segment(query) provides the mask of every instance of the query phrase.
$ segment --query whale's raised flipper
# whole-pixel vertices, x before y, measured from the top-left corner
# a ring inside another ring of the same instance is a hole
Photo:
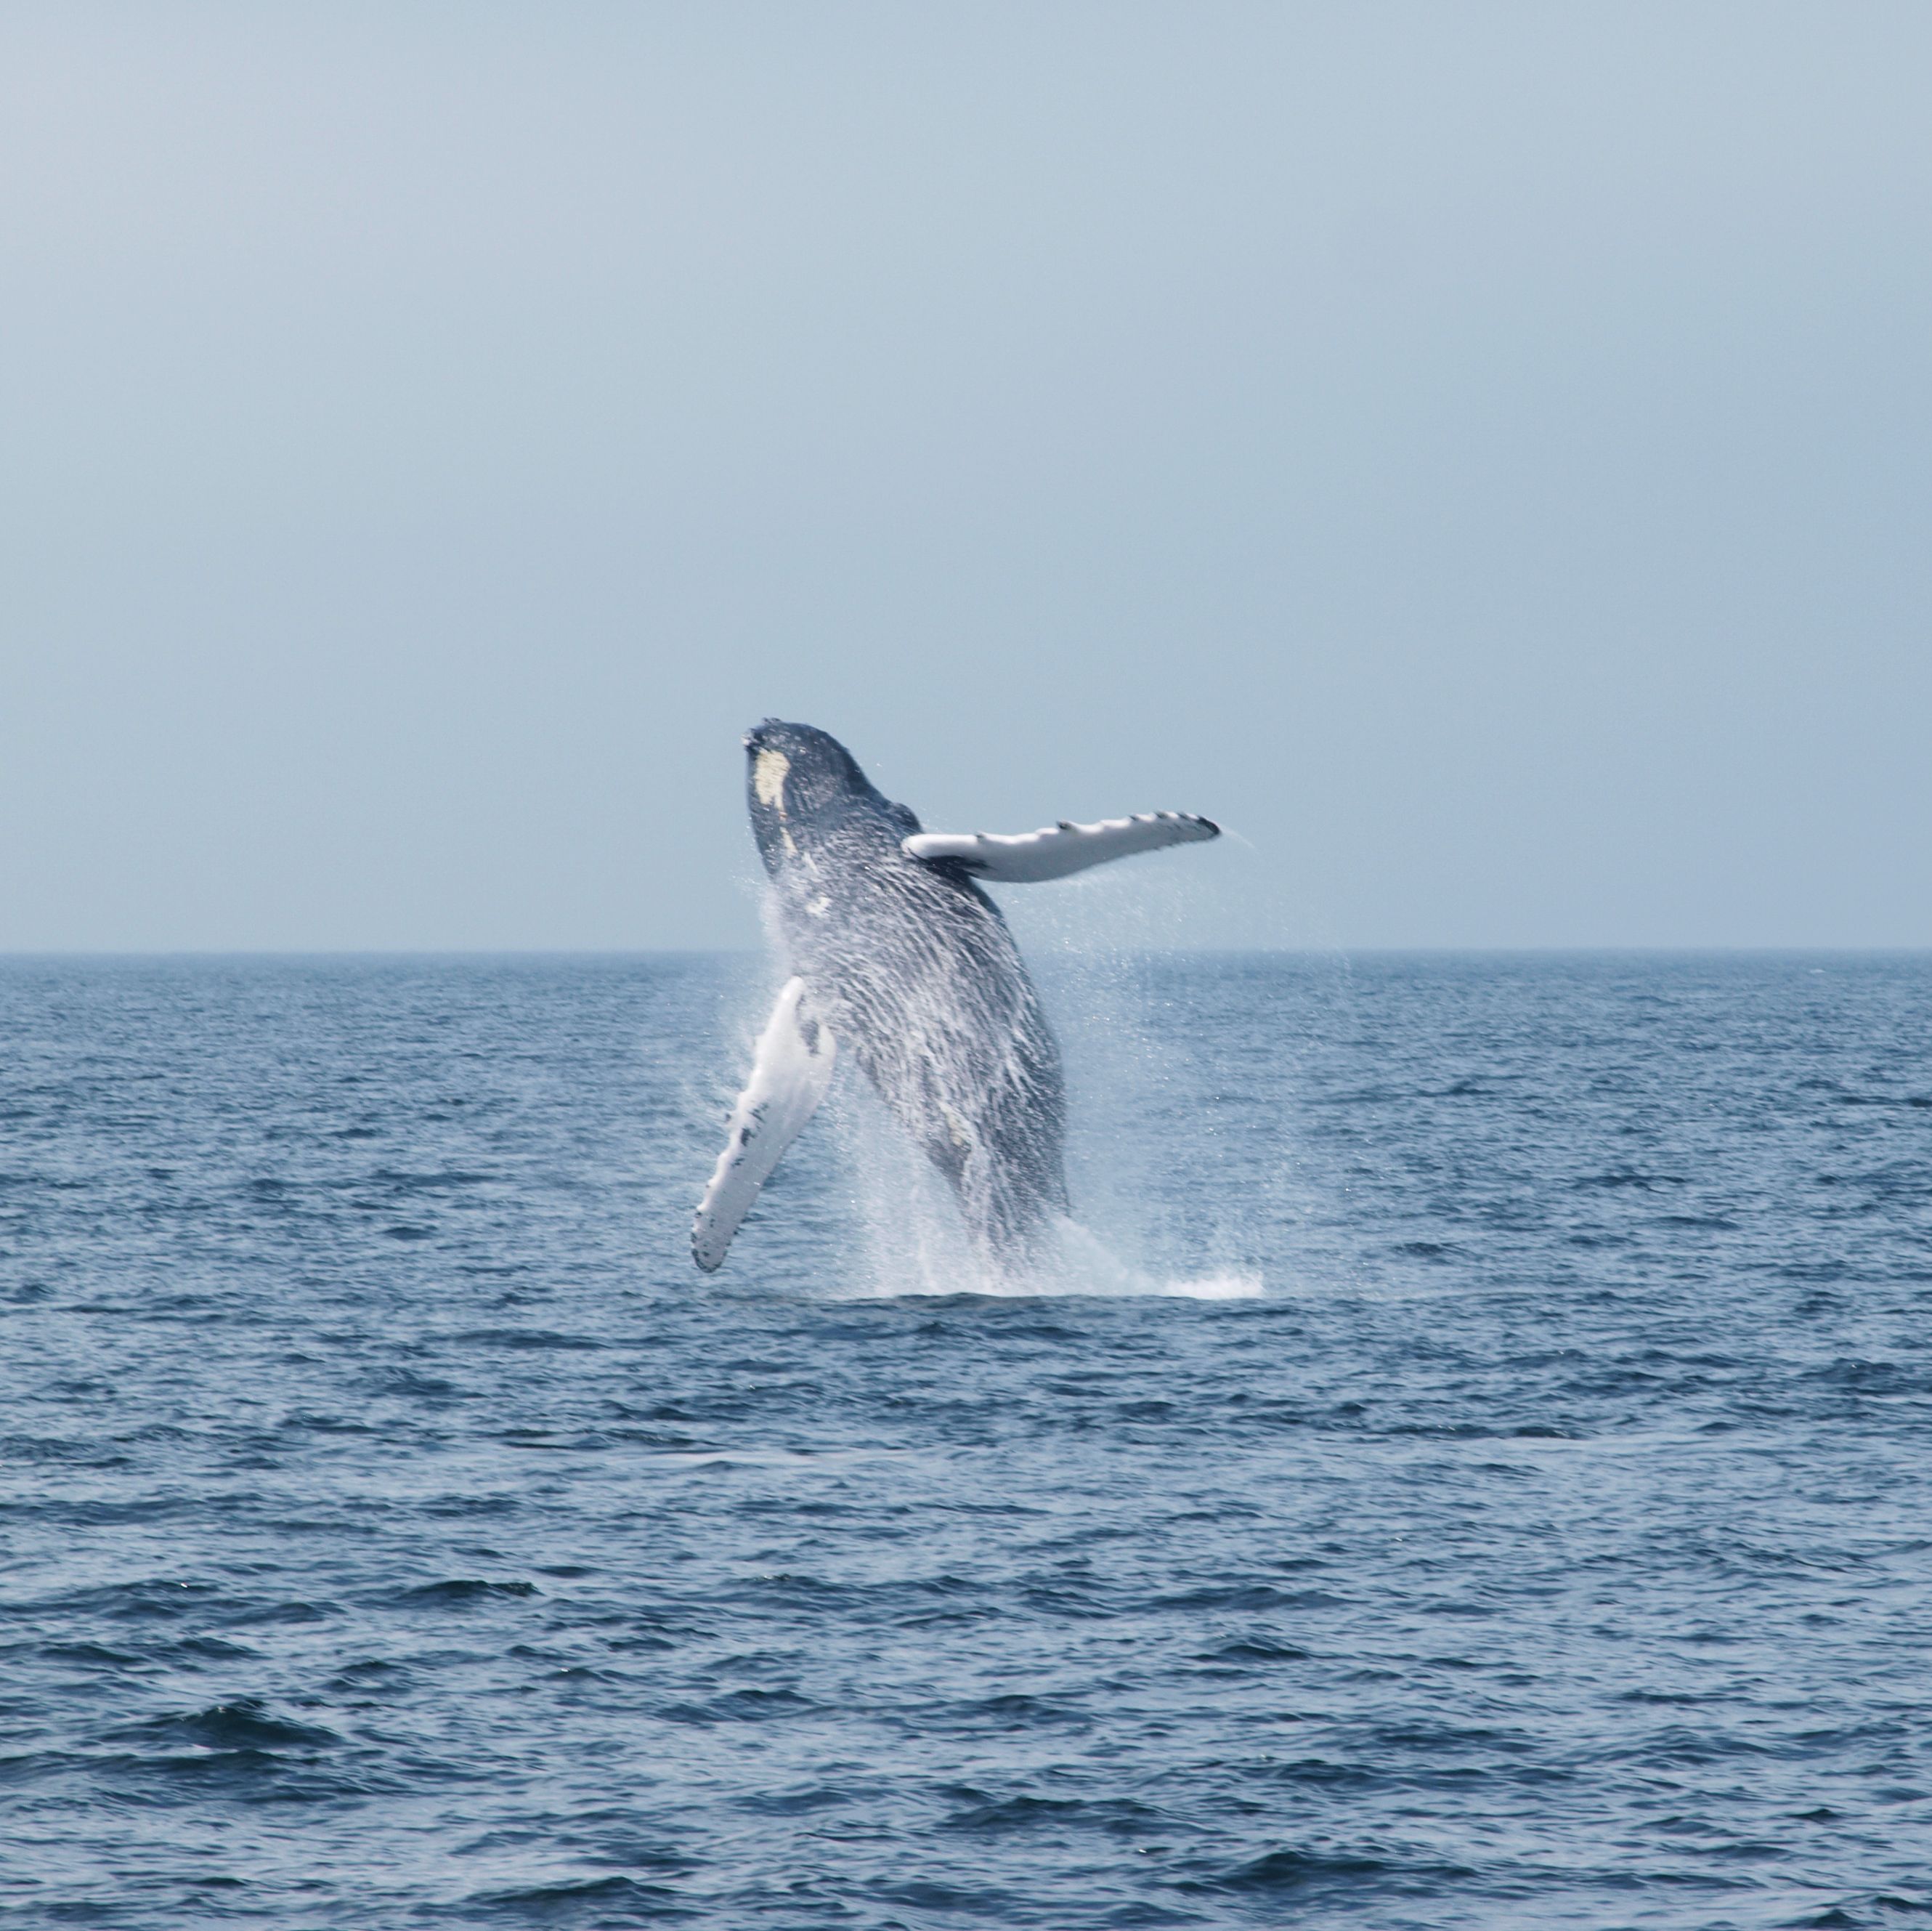
[[[976,878],[1000,883],[1036,882],[1060,878],[1110,860],[1179,843],[1213,839],[1220,833],[1213,821],[1188,814],[1166,812],[1084,824],[1063,821],[1056,827],[1018,835],[916,833],[902,840],[902,848],[908,855],[928,862],[951,860]]]
[[[729,1119],[728,1140],[698,1210],[692,1230],[692,1255],[700,1269],[712,1272],[720,1266],[734,1233],[786,1149],[810,1119],[830,1085],[836,1049],[830,1030],[812,1017],[805,1004],[805,980],[796,976],[785,982],[756,1048],[754,1071]]]

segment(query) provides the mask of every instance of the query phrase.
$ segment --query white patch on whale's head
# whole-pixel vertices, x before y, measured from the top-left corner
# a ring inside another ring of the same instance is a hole
[[[782,752],[761,747],[756,751],[752,777],[754,790],[760,801],[784,814],[784,785],[790,768],[790,759]]]

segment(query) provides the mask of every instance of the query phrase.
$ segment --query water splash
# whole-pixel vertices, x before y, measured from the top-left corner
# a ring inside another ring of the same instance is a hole
[[[1163,1296],[1216,1300],[1258,1298],[1265,1291],[1259,1270],[1216,1269],[1192,1275],[1144,1269],[1122,1257],[1086,1226],[1068,1217],[1055,1217],[1043,1249],[1024,1268],[993,1268],[970,1246],[950,1190],[867,1091],[850,1082],[833,1112],[844,1164],[854,1183],[861,1239],[861,1262],[832,1298],[873,1299],[969,1295],[1000,1298]]]
[[[1055,1224],[1053,1252],[1047,1266],[1035,1277],[1008,1289],[1009,1292],[1100,1296],[1148,1296],[1208,1300],[1256,1299],[1264,1294],[1264,1284],[1260,1270],[1218,1269],[1196,1276],[1175,1277],[1144,1270],[1119,1258],[1089,1229],[1069,1218]]]
[[[976,1296],[1253,1299],[1265,1292],[1261,1271],[1249,1262],[1267,1204],[1256,1197],[1251,1158],[1241,1189],[1224,1185],[1231,1120],[1200,1116],[1184,1028],[1167,1023],[1188,1002],[1149,966],[1185,938],[1190,900],[1144,875],[1085,881],[1007,906],[1060,1043],[1068,1084],[1067,1167],[1076,1218],[1057,1221],[1043,1251],[1022,1271],[991,1263],[968,1239],[953,1193],[848,1061],[814,1125],[791,1152],[764,1213],[810,1214],[824,1232],[842,1224],[852,1261],[836,1298]],[[784,944],[770,893],[760,895],[768,954],[761,980],[774,987],[784,975]],[[744,1065],[767,997],[752,982],[740,993],[739,1065]]]
[[[848,1060],[808,1138],[786,1157],[793,1175],[822,1158],[818,1206],[849,1229],[852,1263],[832,1295],[837,1299],[970,1296],[1253,1299],[1265,1292],[1260,1271],[1245,1261],[1256,1230],[1222,1191],[1201,1185],[1200,1162],[1214,1160],[1215,1126],[1195,1117],[1184,1044],[1159,1017],[1172,1001],[1148,978],[1146,941],[1173,941],[1173,907],[1155,896],[1124,888],[1081,898],[1105,897],[1114,942],[1099,944],[1091,908],[1028,902],[1028,953],[1061,1047],[1068,1081],[1068,1174],[1078,1218],[1058,1219],[1042,1251],[1023,1269],[992,1263],[970,1242],[953,1193]],[[774,961],[766,976],[782,975],[782,935],[767,924]]]
[[[1101,1299],[1160,1297],[1216,1301],[1260,1299],[1267,1291],[1260,1272],[1220,1270],[1188,1278],[1166,1278],[1147,1273],[1114,1256],[1090,1230],[1070,1219],[1055,1225],[1048,1254],[1024,1270],[1004,1272],[987,1269],[968,1253],[941,1259],[930,1245],[916,1242],[902,1266],[887,1263],[831,1299],[869,1299],[968,1295],[1010,1299],[1069,1297]]]

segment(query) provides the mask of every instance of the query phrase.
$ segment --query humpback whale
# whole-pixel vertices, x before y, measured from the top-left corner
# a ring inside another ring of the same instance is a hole
[[[768,719],[746,735],[750,823],[770,882],[790,972],[756,1048],[753,1071],[728,1121],[727,1143],[696,1212],[692,1254],[700,1270],[715,1271],[760,1190],[827,1091],[838,1053],[855,1059],[892,1117],[952,1185],[972,1245],[983,1263],[1003,1275],[1024,1271],[1036,1257],[1054,1216],[1068,1212],[1063,1159],[1065,1098],[1058,1048],[1004,919],[982,884],[1044,881],[1136,853],[1220,836],[1211,820],[1172,811],[1056,826],[1016,836],[927,833],[910,809],[884,798],[836,739],[808,725]]]

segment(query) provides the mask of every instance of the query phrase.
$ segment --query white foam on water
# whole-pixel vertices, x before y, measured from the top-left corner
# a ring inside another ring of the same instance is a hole
[[[1156,1284],[1151,1290],[1156,1293],[1200,1300],[1245,1300],[1264,1298],[1267,1290],[1263,1275],[1257,1271],[1251,1272],[1220,1272],[1196,1278]]]
[[[1068,1218],[1056,1219],[1045,1251],[1030,1267],[1010,1271],[988,1268],[971,1251],[962,1235],[946,1227],[938,1209],[952,1209],[950,1200],[932,1201],[898,1191],[891,1217],[869,1214],[868,1266],[862,1277],[830,1299],[887,1299],[968,1295],[1010,1299],[1164,1297],[1216,1301],[1258,1299],[1266,1293],[1260,1272],[1224,1269],[1178,1278],[1147,1272],[1114,1254],[1090,1230]]]
[[[1132,1296],[1214,1299],[1258,1299],[1265,1290],[1260,1272],[1220,1270],[1196,1277],[1176,1278],[1148,1272],[1120,1258],[1088,1229],[1071,1219],[1055,1222],[1052,1254],[1036,1275],[1020,1282],[1018,1292],[1114,1297]]]

